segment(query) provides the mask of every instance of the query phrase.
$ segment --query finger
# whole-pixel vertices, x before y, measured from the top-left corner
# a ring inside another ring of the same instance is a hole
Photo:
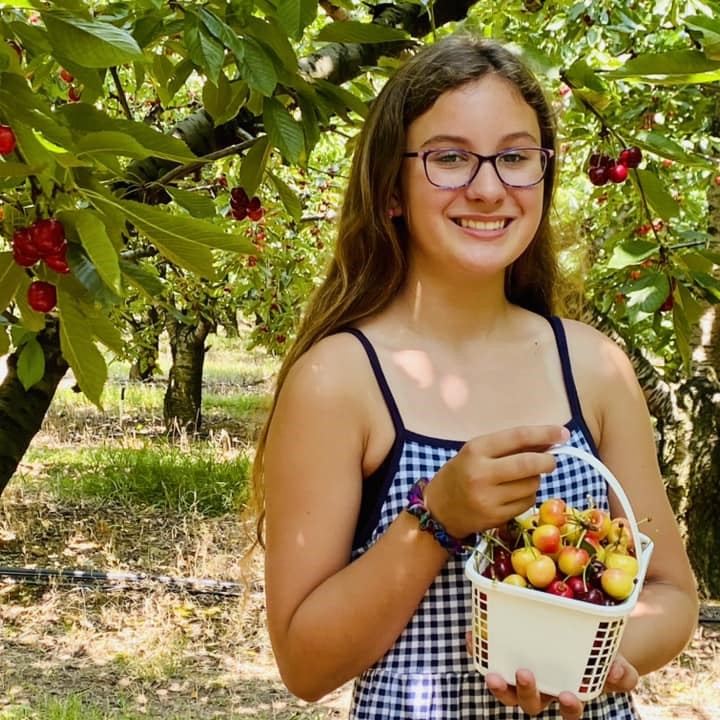
[[[609,670],[604,689],[608,692],[628,692],[634,689],[637,685],[639,681],[639,674],[634,666],[621,656],[617,656]]]
[[[566,442],[569,438],[569,430],[563,426],[555,425],[527,425],[505,429],[476,439],[482,442],[484,455],[491,457],[498,458],[516,454],[523,451],[536,450],[542,451],[555,444]]]
[[[516,689],[519,706],[529,715],[535,715],[540,713],[547,704],[549,704],[550,699],[542,697],[536,685],[533,673],[525,669],[516,671]]]
[[[569,692],[561,692],[557,697],[560,714],[563,720],[580,720],[582,717],[584,709],[584,704],[573,694]]]
[[[498,701],[507,706],[516,706],[518,702],[515,688],[507,683],[502,676],[496,673],[488,673],[485,678],[487,688]]]

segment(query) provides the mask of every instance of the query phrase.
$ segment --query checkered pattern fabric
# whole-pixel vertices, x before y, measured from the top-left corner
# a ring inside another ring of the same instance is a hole
[[[350,714],[351,720],[519,720],[529,717],[519,709],[505,706],[498,702],[486,688],[483,677],[473,669],[472,660],[466,649],[465,636],[472,623],[471,584],[464,574],[464,557],[451,558],[428,590],[416,613],[390,650],[376,664],[361,675],[355,683]],[[372,546],[406,505],[410,487],[421,477],[431,478],[457,451],[457,444],[402,431],[406,437],[389,489],[381,510],[378,524],[367,542],[353,553],[356,558]],[[559,496],[575,507],[586,508],[590,496],[597,506],[607,508],[607,488],[603,477],[576,457],[557,456],[557,469],[551,474],[543,477],[537,501]],[[586,705],[584,720],[638,720],[630,695],[602,695]],[[570,444],[590,452],[591,448],[579,426],[573,421],[568,426],[571,431]],[[556,704],[552,705],[536,718],[540,720],[562,720]],[[509,637],[508,643],[522,640]]]

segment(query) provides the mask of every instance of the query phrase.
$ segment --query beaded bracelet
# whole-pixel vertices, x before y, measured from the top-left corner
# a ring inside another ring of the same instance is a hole
[[[408,503],[406,511],[419,519],[419,530],[431,533],[436,541],[452,555],[457,556],[465,553],[469,548],[465,542],[450,535],[442,524],[432,517],[425,504],[423,492],[429,481],[423,478],[416,482],[412,487],[408,495]]]

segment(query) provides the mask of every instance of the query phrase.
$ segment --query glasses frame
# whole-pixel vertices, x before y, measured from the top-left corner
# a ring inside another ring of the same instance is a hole
[[[468,187],[474,180],[485,162],[490,162],[500,182],[506,187],[519,188],[526,188],[533,187],[543,181],[551,158],[555,155],[554,150],[541,147],[513,147],[488,156],[483,155],[461,148],[433,148],[420,151],[403,153],[403,157],[422,159],[424,171],[428,182],[435,187],[448,190]],[[479,160],[477,167],[467,182],[459,185],[440,185],[433,182],[430,178],[427,166],[427,158],[430,154],[442,151],[450,152],[454,151],[473,156]],[[545,156],[545,164],[540,178],[533,183],[519,185],[506,182],[501,176],[496,163],[498,158],[524,150],[540,151]]]

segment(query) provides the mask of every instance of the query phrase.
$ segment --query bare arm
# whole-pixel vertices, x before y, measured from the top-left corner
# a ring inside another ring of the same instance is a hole
[[[590,328],[580,327],[574,335],[581,340],[571,349],[578,354],[578,366],[583,367],[590,362],[600,374],[588,394],[600,428],[598,450],[603,461],[623,484],[637,518],[642,532],[652,538],[655,546],[646,577],[646,584],[625,631],[620,651],[641,675],[666,665],[683,649],[691,638],[697,622],[698,602],[695,582],[680,533],[664,488],[657,461],[657,454],[650,417],[644,397],[629,360],[615,344],[603,337],[584,342],[584,336],[597,334]],[[620,508],[615,505],[613,514],[622,514]],[[662,632],[658,632],[658,620],[662,621]]]

